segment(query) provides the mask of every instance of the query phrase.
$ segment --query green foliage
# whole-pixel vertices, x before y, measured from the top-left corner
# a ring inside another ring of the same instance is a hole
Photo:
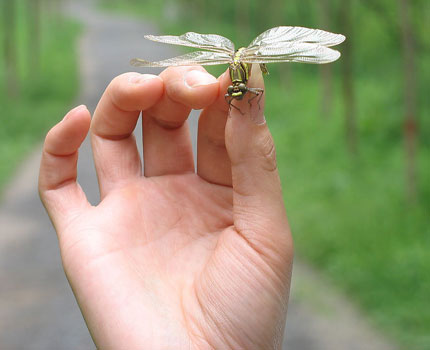
[[[0,49],[0,103],[1,107],[0,122],[0,188],[4,185],[6,180],[11,176],[24,155],[36,144],[55,122],[59,121],[65,111],[64,106],[69,105],[77,90],[78,84],[77,60],[75,43],[80,29],[77,23],[61,18],[42,13],[43,19],[41,28],[40,56],[37,60],[29,49],[29,41],[31,39],[28,16],[30,15],[24,1],[16,1],[17,6],[16,21],[16,37],[14,38],[18,55],[18,70],[19,94],[14,97],[8,97],[5,81],[5,65],[3,53]],[[2,22],[3,16],[0,20],[0,28],[4,28]],[[2,35],[11,35],[3,32]]]
[[[397,137],[381,137],[382,125],[373,132],[361,133],[360,154],[353,160],[343,147],[343,122],[339,107],[328,121],[315,115],[318,92],[313,78],[308,76],[292,91],[287,92],[273,88],[266,93],[271,99],[267,102],[269,123],[277,144],[278,160],[288,212],[297,249],[302,257],[306,258],[322,269],[351,296],[367,310],[375,323],[408,346],[408,349],[428,349],[430,345],[427,330],[429,322],[430,301],[428,297],[430,290],[430,279],[427,272],[430,261],[428,250],[430,241],[428,181],[430,177],[430,165],[423,160],[430,158],[430,152],[425,149],[420,149],[421,202],[415,206],[406,205],[404,198],[404,158],[401,139]]]

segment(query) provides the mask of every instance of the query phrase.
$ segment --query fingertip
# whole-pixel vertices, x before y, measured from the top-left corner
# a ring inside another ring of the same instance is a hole
[[[253,86],[257,87],[264,88],[264,81],[263,74],[262,72],[259,64],[253,64],[251,68],[251,72],[249,82],[254,85]]]
[[[203,87],[208,85],[212,85],[218,83],[217,79],[209,73],[198,70],[191,70],[187,72],[183,75],[183,77],[184,83],[187,88],[192,89]]]
[[[67,113],[64,118],[49,131],[46,137],[44,147],[45,151],[51,154],[60,156],[72,154],[77,150],[87,135],[91,121],[91,116],[86,106],[81,104],[80,106],[76,107]]]
[[[202,66],[190,66],[188,67],[171,67],[165,70],[161,75],[165,84],[167,96],[174,101],[193,109],[202,109],[212,104],[217,98],[219,91],[219,83],[217,79],[206,71]]]
[[[229,68],[227,68],[218,78],[219,81],[221,86],[227,88],[227,86],[231,84],[231,79],[229,73]]]
[[[159,76],[151,74],[142,74],[135,72],[128,72],[114,78],[108,88],[109,94],[114,105],[128,112],[139,110],[146,110],[152,106],[162,97],[164,89],[163,81]]]
[[[88,110],[86,106],[82,104],[74,108],[67,113],[64,117],[62,121],[65,121],[72,118],[75,118],[75,116],[82,115],[86,113],[84,112],[88,112],[88,115],[89,114]]]
[[[226,100],[225,96],[227,92],[228,87],[232,84],[229,72],[229,71],[228,67],[227,70],[222,74],[218,77],[219,85],[219,94],[217,100],[215,101],[217,108],[224,112],[228,112],[229,108],[229,106]]]

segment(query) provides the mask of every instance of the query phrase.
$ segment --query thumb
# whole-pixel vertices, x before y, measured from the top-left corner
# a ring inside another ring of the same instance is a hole
[[[225,131],[225,141],[232,168],[234,219],[235,230],[272,266],[276,264],[282,270],[291,263],[292,255],[292,241],[285,210],[277,166],[274,142],[264,118],[264,92],[257,95],[249,90],[241,101],[233,100]],[[251,77],[247,84],[248,89],[264,89],[264,83],[262,75],[258,65],[254,64],[251,73]]]

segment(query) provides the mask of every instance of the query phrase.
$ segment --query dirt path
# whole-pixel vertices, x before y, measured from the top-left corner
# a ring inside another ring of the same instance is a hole
[[[95,349],[62,269],[55,233],[40,203],[37,192],[37,178],[40,150],[38,149],[21,167],[7,190],[0,207],[0,350],[58,350]],[[296,350],[379,349],[394,349],[376,336],[353,307],[302,264],[295,265],[293,288],[288,318],[284,349]],[[152,44],[143,40],[143,34],[158,32],[155,27],[147,23],[130,19],[124,16],[101,14],[94,9],[93,1],[69,1],[67,13],[83,22],[86,28],[80,43],[80,56],[82,89],[78,103],[85,103],[92,112],[105,87],[114,76],[129,70],[128,61],[131,57],[138,56],[145,50],[150,60],[175,54],[172,48]],[[80,153],[79,170],[79,181],[86,192],[90,201],[95,204],[98,200],[98,191],[89,145],[86,141]],[[197,118],[195,114],[191,119],[192,133],[196,134]]]

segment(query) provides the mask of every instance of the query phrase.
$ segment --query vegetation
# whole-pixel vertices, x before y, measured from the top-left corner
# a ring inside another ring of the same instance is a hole
[[[42,137],[53,124],[58,121],[65,111],[65,106],[70,104],[77,90],[78,82],[76,55],[74,43],[79,32],[79,26],[75,23],[65,19],[58,13],[57,0],[48,2],[37,0],[0,0],[0,5],[2,9],[0,19],[0,39],[3,44],[0,48],[0,103],[1,107],[0,118],[0,189],[4,186],[5,182],[13,173],[16,167],[25,155]]]
[[[427,90],[430,79],[430,49],[427,38],[430,19],[430,2],[424,0],[374,1],[356,0],[330,1],[291,0],[284,2],[275,0],[205,1],[190,0],[174,1],[149,0],[144,2],[131,0],[120,2],[105,0],[101,4],[106,8],[145,16],[159,23],[164,34],[181,34],[186,31],[221,34],[230,38],[239,45],[245,45],[263,30],[278,25],[298,25],[325,29],[347,35],[347,41],[338,48],[344,56],[329,68],[290,64],[269,65],[270,75],[266,81],[266,114],[277,144],[278,159],[287,206],[298,253],[320,268],[363,307],[377,326],[409,349],[430,350],[430,276],[427,269],[430,264],[430,120],[430,102]],[[210,72],[218,73],[226,66]]]

